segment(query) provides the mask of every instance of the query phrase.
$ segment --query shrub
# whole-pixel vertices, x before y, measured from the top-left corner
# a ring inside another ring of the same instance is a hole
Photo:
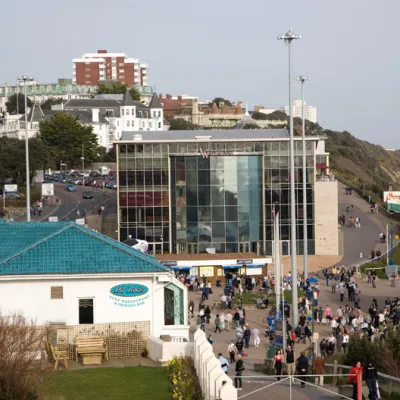
[[[172,399],[181,400],[202,400],[203,398],[202,393],[195,370],[192,358],[188,357],[175,357],[168,363],[168,374],[173,387]]]
[[[40,355],[41,347],[45,337],[45,331],[36,327],[32,322],[26,321],[23,317],[18,315],[6,316],[0,315],[0,399],[34,400],[38,398],[36,391],[38,381],[37,372],[40,361],[35,360]]]

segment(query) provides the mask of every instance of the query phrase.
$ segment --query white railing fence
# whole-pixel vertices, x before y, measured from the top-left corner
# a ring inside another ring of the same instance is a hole
[[[194,335],[194,361],[195,367],[205,400],[237,400],[237,391],[234,386],[231,378],[222,371],[221,364],[215,355],[211,344],[207,340],[205,333],[199,328]]]

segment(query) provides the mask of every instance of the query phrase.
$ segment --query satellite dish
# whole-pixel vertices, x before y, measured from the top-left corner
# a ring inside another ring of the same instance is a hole
[[[146,254],[147,254],[148,250],[148,246],[149,246],[147,241],[138,239],[127,239],[129,240],[125,240],[123,243],[133,248],[134,249]]]

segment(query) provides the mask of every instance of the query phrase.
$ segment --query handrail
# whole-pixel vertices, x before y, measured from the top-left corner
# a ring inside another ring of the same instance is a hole
[[[400,382],[400,378],[391,376],[380,372],[378,372],[378,377],[382,377],[383,378],[392,380],[396,382]],[[336,364],[325,364],[326,367],[332,367],[332,369],[335,365],[339,368],[347,369],[351,369],[352,367],[352,366]]]

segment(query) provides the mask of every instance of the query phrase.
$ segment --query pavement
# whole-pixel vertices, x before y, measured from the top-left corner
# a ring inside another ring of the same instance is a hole
[[[359,217],[361,221],[361,228],[341,227],[343,257],[319,258],[310,256],[311,264],[310,271],[317,271],[335,265],[342,265],[351,266],[369,258],[370,251],[379,249],[382,253],[386,251],[386,245],[379,242],[379,233],[386,230],[386,224],[391,221],[381,213],[371,215],[368,203],[354,192],[351,196],[345,194],[344,185],[339,184],[339,214],[345,214],[347,222],[350,216]],[[243,374],[243,390],[238,392],[238,399],[264,400],[267,396],[273,396],[275,400],[285,399],[289,398],[289,383],[286,381],[267,388],[276,380],[254,371],[254,363],[264,363],[269,340],[264,334],[266,324],[262,322],[268,311],[245,305],[246,313],[246,321],[251,329],[258,328],[260,332],[261,340],[259,348],[253,348],[251,339],[249,349],[247,349],[248,357],[244,357],[245,370]],[[357,282],[361,291],[361,307],[365,312],[371,303],[374,296],[377,298],[379,306],[383,305],[386,297],[394,297],[399,295],[399,289],[390,287],[390,280],[378,280],[376,289],[360,278]],[[222,311],[213,309],[210,323],[206,327],[207,336],[211,334],[214,341],[213,346],[216,355],[220,352],[229,360],[227,348],[231,340],[236,340],[235,330],[225,330],[220,333],[215,333],[214,319],[217,312]],[[300,383],[294,382],[292,388],[292,398],[320,400],[338,398],[338,394],[331,394],[319,388],[314,388],[307,385],[304,389],[300,387]],[[346,304],[340,302],[339,293],[332,294],[330,286],[327,287],[325,281],[321,278],[319,304],[323,307],[329,305],[334,313],[340,305]],[[211,307],[215,301],[219,301],[222,294],[222,288],[213,288],[213,292],[208,303]],[[327,337],[331,331],[328,326],[316,325],[314,330],[319,333],[320,338]],[[195,302],[195,316],[197,316],[198,304],[201,297],[200,292],[189,292],[189,299]],[[309,345],[297,344],[295,350],[297,359],[300,352],[306,349]],[[346,204],[355,204],[352,212],[346,213],[345,208]],[[337,388],[326,384],[325,388],[337,393]],[[230,365],[228,376],[234,376],[234,366]],[[193,318],[191,322],[192,332],[196,330],[196,322]],[[298,257],[299,271],[302,267],[302,257]],[[287,259],[287,271],[290,263],[290,257]]]

